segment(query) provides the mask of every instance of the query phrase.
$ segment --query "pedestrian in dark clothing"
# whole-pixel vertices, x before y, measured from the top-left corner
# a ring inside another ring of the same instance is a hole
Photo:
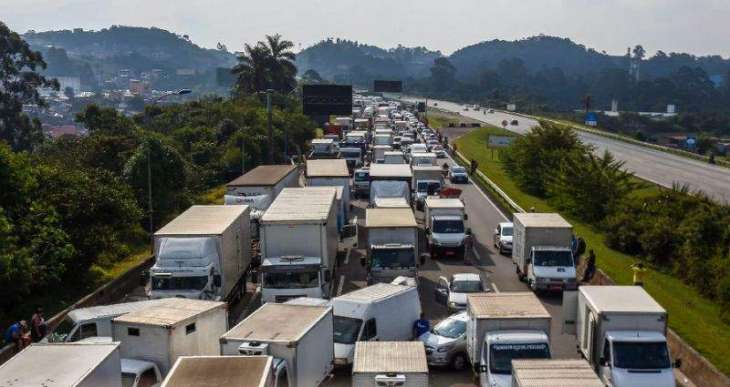
[[[42,308],[38,307],[33,315],[31,319],[31,335],[33,342],[37,342],[41,340],[46,335],[47,331],[47,324],[45,320]]]
[[[414,322],[413,329],[414,338],[417,338],[426,333],[430,330],[430,325],[429,321],[425,318],[425,314],[421,313],[419,319]]]
[[[478,167],[478,163],[477,161],[472,159],[470,163],[471,174],[477,173],[476,172]]]
[[[4,339],[6,343],[11,343],[15,345],[15,350],[20,351],[24,346],[23,338],[24,336],[24,332],[27,328],[27,324],[26,320],[21,320],[11,325],[6,331]]]
[[[596,257],[594,251],[591,249],[589,252],[585,268],[583,275],[582,282],[586,283],[590,281],[594,275],[596,269],[595,265]]]

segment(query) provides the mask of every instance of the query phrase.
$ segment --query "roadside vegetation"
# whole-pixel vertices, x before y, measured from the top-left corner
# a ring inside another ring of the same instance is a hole
[[[670,312],[669,325],[681,336],[725,373],[730,373],[730,337],[728,283],[730,232],[730,209],[716,204],[700,194],[687,192],[684,188],[665,189],[642,181],[622,171],[621,166],[610,154],[596,156],[565,127],[543,122],[541,126],[525,136],[517,138],[512,146],[503,150],[501,159],[493,159],[487,149],[487,137],[492,129],[480,128],[456,141],[459,150],[466,158],[478,160],[480,170],[498,185],[523,208],[543,212],[560,212],[570,220],[576,231],[596,253],[598,267],[619,284],[630,284],[632,276],[630,265],[641,260],[649,265],[645,288]]]

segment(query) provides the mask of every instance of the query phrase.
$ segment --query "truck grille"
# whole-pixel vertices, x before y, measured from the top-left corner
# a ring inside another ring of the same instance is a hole
[[[301,294],[303,295],[283,295],[275,296],[275,302],[278,303],[282,303],[287,301],[293,299],[301,297],[305,297],[305,295]]]

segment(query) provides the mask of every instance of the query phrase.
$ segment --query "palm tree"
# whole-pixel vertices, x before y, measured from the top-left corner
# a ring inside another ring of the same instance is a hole
[[[269,87],[271,58],[271,50],[261,42],[253,46],[245,43],[244,51],[238,58],[238,64],[231,70],[233,74],[237,76],[236,88],[238,92],[251,93],[264,90]]]
[[[294,63],[295,58],[295,54],[290,51],[295,45],[290,41],[282,39],[280,34],[274,35],[266,35],[266,43],[264,43],[270,54],[271,65],[270,70],[271,80],[271,87],[281,92],[290,92],[296,85],[295,76],[298,71]]]

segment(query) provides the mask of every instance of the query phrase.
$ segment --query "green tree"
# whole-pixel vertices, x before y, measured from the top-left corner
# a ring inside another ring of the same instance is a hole
[[[439,57],[434,60],[434,64],[431,68],[431,78],[434,88],[439,89],[452,89],[455,79],[456,69],[446,57]]]
[[[266,35],[266,44],[270,53],[270,78],[271,88],[282,93],[287,93],[294,89],[296,85],[296,77],[297,69],[294,63],[295,55],[291,50],[294,46],[293,42],[283,39],[279,33],[274,35]]]
[[[269,48],[260,42],[253,46],[246,44],[244,47],[244,51],[238,58],[238,64],[232,68],[232,72],[237,78],[235,89],[236,92],[246,94],[264,90],[269,87],[271,55]]]

